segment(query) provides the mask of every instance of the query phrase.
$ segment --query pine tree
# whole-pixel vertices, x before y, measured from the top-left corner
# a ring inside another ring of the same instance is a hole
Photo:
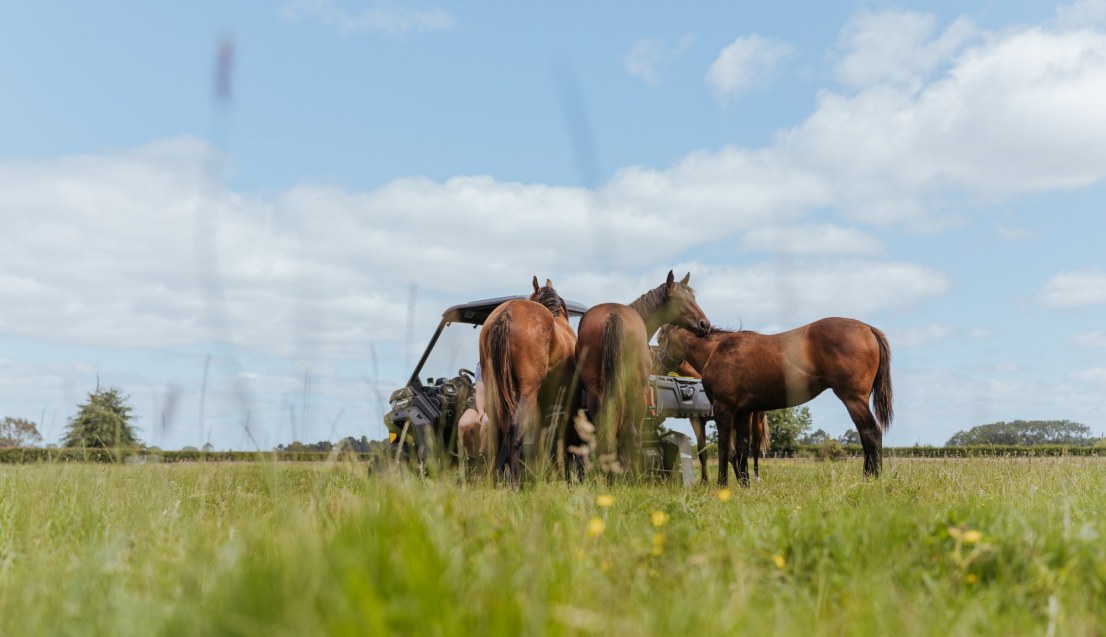
[[[88,403],[78,405],[78,412],[68,423],[61,445],[67,447],[104,448],[134,447],[143,444],[138,440],[133,424],[132,408],[127,402],[130,397],[123,396],[120,390],[114,388],[102,389],[98,388],[88,394]]]

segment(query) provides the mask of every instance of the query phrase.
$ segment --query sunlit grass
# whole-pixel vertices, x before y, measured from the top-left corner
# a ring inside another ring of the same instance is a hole
[[[1106,628],[1106,462],[1093,458],[889,462],[883,480],[864,481],[858,461],[836,463],[771,461],[750,489],[701,487],[537,484],[520,491],[399,475],[367,477],[363,465],[205,464],[170,466],[41,465],[0,467],[0,634],[374,634],[464,635],[483,634],[888,634],[905,635],[1046,634],[1101,634]]]

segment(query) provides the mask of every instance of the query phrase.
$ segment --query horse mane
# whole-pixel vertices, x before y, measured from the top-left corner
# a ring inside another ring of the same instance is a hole
[[[567,314],[567,308],[563,299],[552,287],[542,287],[539,291],[537,302],[548,308],[555,318],[563,313]]]
[[[629,304],[646,322],[656,311],[663,304],[668,301],[667,283],[662,283],[661,285],[643,294],[637,299]]]

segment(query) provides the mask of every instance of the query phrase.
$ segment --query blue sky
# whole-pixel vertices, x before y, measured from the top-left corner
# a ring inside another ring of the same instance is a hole
[[[292,0],[268,3],[197,3],[167,8],[127,2],[6,5],[0,9],[0,81],[6,100],[0,124],[0,214],[6,226],[0,260],[0,414],[31,418],[52,443],[96,379],[130,393],[145,441],[170,449],[211,441],[217,448],[268,448],[286,441],[382,434],[380,397],[400,384],[444,306],[526,290],[531,276],[551,277],[564,296],[586,303],[632,300],[673,269],[690,272],[702,306],[717,324],[772,333],[832,314],[855,317],[884,329],[891,339],[897,415],[888,444],[941,443],[958,430],[996,420],[1068,418],[1106,433],[1106,267],[1101,247],[1106,231],[1106,2],[818,3],[651,5],[432,3]],[[851,425],[840,403],[829,394],[811,403],[816,425],[838,435]],[[215,97],[216,54],[221,40],[233,43],[230,100]],[[412,288],[416,302],[410,333],[406,319]]]

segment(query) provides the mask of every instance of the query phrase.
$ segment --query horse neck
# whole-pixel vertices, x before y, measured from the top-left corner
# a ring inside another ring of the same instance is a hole
[[[712,333],[704,337],[698,337],[686,329],[680,328],[685,334],[684,342],[685,346],[684,356],[686,361],[695,369],[701,373],[707,362],[713,354],[719,343],[719,335]]]
[[[628,305],[640,315],[645,324],[647,333],[647,340],[651,340],[661,326],[665,324],[660,310],[668,300],[662,286],[649,291],[642,295]]]

